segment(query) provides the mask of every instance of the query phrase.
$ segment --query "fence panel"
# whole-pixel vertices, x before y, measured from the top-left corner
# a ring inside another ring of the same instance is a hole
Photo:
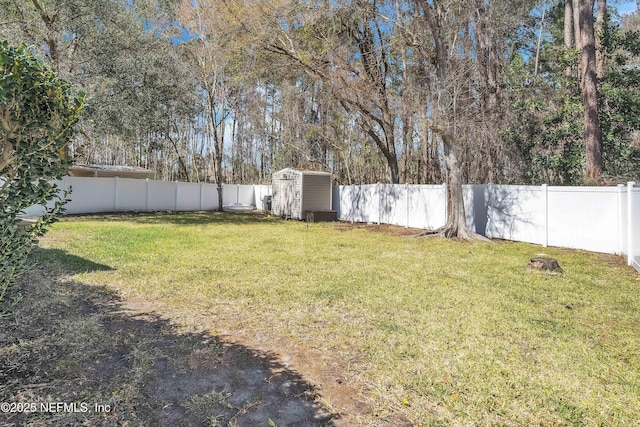
[[[114,210],[119,211],[143,211],[147,210],[147,202],[146,198],[147,182],[146,180],[127,178],[114,178],[114,184],[116,188],[116,201]]]
[[[202,207],[201,209],[206,211],[211,210],[217,210],[219,207],[218,189],[217,184],[203,184],[201,189],[202,193],[201,192]]]
[[[378,220],[382,223],[403,226],[407,226],[408,210],[407,185],[391,184],[385,184],[379,186],[380,219]]]
[[[629,229],[630,242],[629,255],[630,265],[640,272],[640,186],[636,186],[632,189],[630,198],[631,200],[631,217],[629,223],[630,231]]]
[[[140,211],[154,211],[173,210],[184,211],[215,210],[219,208],[217,184],[193,183],[134,179],[130,178],[100,177],[65,177],[57,183],[62,192],[65,188],[71,188],[70,201],[65,205],[67,214],[75,214],[109,212]],[[223,185],[223,194],[227,203],[241,203],[252,204],[256,203],[254,185]],[[38,216],[44,214],[44,208],[38,204],[24,210],[24,216]],[[271,186],[262,186],[261,191],[266,194],[271,192]]]
[[[345,185],[341,186],[338,186],[337,197],[333,197],[338,199],[338,203],[336,207],[334,203],[334,209],[337,210],[338,217],[340,220],[352,222],[356,220],[354,218],[353,201],[354,195],[352,194],[355,190],[356,186]]]
[[[176,211],[198,211],[202,209],[201,204],[201,184],[197,183],[179,182],[177,183],[176,198]]]
[[[548,245],[581,249],[600,252],[617,253],[619,249],[618,238],[618,196],[616,187],[605,188],[601,187],[548,187]]]
[[[149,211],[176,210],[176,183],[168,181],[160,181],[150,180],[148,183],[148,193],[147,197],[148,199],[147,208]]]
[[[72,192],[70,196],[70,201],[66,205],[66,214],[72,214],[110,212],[115,211],[116,189],[114,178],[93,178],[65,177],[63,181],[66,188],[71,187]],[[60,184],[59,187],[64,188]]]
[[[426,229],[435,229],[442,226],[446,223],[446,192],[443,185],[410,185],[409,190],[408,199],[409,211],[408,227]]]
[[[238,196],[239,186],[234,184],[224,184],[223,187],[223,205],[229,205],[237,202]]]
[[[545,235],[546,219],[546,201],[545,188],[537,186],[515,186],[486,184],[488,185],[471,185],[465,186],[465,210],[469,227],[477,233],[488,237],[542,244],[546,243]]]
[[[246,205],[251,205],[255,206],[256,202],[254,186],[252,185],[238,185],[237,194],[237,202]]]
[[[378,220],[379,195],[376,190],[377,184],[372,185],[346,186],[340,186],[339,196],[340,204],[339,212],[341,220],[353,222],[373,222]]]
[[[37,204],[39,205],[33,205],[23,210],[20,216],[29,217],[36,217],[44,215],[46,213],[45,206]],[[59,180],[55,182],[59,190],[59,194],[62,199],[65,189],[68,189],[68,184],[64,181],[69,177],[64,177],[63,180]],[[46,206],[49,209],[53,208],[55,201],[49,201]],[[4,181],[0,177],[0,184]],[[69,204],[67,203],[66,207],[68,208]],[[72,211],[68,213],[73,213]]]
[[[337,217],[339,219],[341,219],[342,214],[341,209],[341,200],[342,186],[337,185],[333,185],[332,188],[332,209],[336,211]]]
[[[36,217],[41,216],[45,214],[45,210],[43,205],[32,205],[21,212],[20,216],[29,217]]]
[[[355,186],[341,185],[339,186],[334,186],[333,195],[333,209],[337,211],[337,215],[339,220],[346,221],[353,221],[353,212],[351,208],[351,201],[353,197],[351,193]]]
[[[256,185],[251,187],[253,187],[255,203],[256,209],[261,210],[265,210],[265,207],[263,203],[263,198],[268,195],[272,195],[272,189],[270,185]]]
[[[223,205],[229,205],[237,203],[248,205],[256,205],[256,196],[254,186],[252,185],[224,184],[223,187]]]

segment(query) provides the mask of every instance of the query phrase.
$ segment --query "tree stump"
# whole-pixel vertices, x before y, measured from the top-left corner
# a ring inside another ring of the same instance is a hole
[[[529,263],[527,267],[528,270],[533,270],[544,271],[554,273],[563,273],[562,269],[559,265],[557,260],[553,258],[532,258]]]

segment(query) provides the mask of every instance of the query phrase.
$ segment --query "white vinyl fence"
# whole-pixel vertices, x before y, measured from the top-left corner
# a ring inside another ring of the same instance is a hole
[[[634,186],[632,182],[625,187],[619,186],[619,223],[620,225],[619,232],[621,243],[621,247],[620,254],[627,254],[628,264],[640,271],[640,186]]]
[[[218,209],[218,189],[216,184],[179,182],[117,178],[103,178],[65,177],[57,184],[60,189],[71,189],[70,201],[65,205],[67,214],[75,214],[109,212],[144,211],[191,211],[214,210]],[[224,184],[223,189],[223,205],[237,203],[256,206],[257,210],[263,208],[262,201],[263,196],[271,193],[271,186],[237,185]],[[25,211],[26,216],[40,215],[43,210],[41,206],[33,206]]]
[[[380,223],[398,225],[414,228],[435,228],[442,225],[446,222],[446,191],[444,185],[404,185],[382,184],[371,184],[356,186],[344,186],[334,187],[333,196],[333,209],[338,212],[338,218],[343,221],[358,222]]]
[[[640,270],[640,186],[630,183],[614,187],[572,187],[485,185],[464,185],[464,197],[468,225],[479,234],[494,238],[625,255],[629,264]],[[72,188],[70,202],[65,206],[68,214],[133,211],[194,211],[218,209],[217,184],[173,182],[117,178],[93,178],[65,177],[59,184],[59,188]],[[391,224],[414,228],[436,228],[445,224],[447,204],[445,185],[406,185],[373,184],[356,186],[335,186],[333,190],[333,209],[338,212],[338,218],[343,221]],[[271,194],[271,185],[223,185],[223,205],[239,203],[263,208],[263,196]],[[34,206],[26,210],[25,215],[40,215],[43,207]]]
[[[464,185],[465,208],[468,226],[478,233],[493,238],[534,243],[543,245],[582,249],[598,252],[623,254],[627,256],[628,263],[640,271],[640,187],[630,184],[613,187],[552,187],[548,186]],[[374,184],[370,185],[334,187],[334,210],[338,210],[338,218],[343,221],[381,223],[416,228],[436,228],[446,223],[446,190],[444,186]]]

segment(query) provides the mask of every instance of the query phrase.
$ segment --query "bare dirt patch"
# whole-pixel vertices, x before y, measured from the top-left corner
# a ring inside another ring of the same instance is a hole
[[[271,353],[259,351],[206,333],[190,334],[178,332],[173,324],[151,311],[153,304],[128,304],[111,291],[59,278],[51,278],[47,271],[41,269],[32,272],[15,286],[14,292],[21,292],[25,298],[15,311],[3,319],[0,334],[0,402],[11,402],[14,408],[0,414],[0,426],[42,425],[147,425],[151,426],[252,425],[274,425],[335,426],[338,416],[318,403],[317,388]]]
[[[359,223],[339,222],[341,223],[336,223],[335,228],[339,231],[348,231],[358,229],[388,234],[396,236],[417,236],[424,230],[413,228],[408,228],[400,226],[385,224]]]

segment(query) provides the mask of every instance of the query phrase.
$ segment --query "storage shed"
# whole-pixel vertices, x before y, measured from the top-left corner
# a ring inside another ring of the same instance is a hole
[[[306,170],[287,168],[273,174],[272,183],[272,215],[293,219],[306,220],[308,213],[323,212],[331,212],[332,202],[332,178],[330,173]]]

